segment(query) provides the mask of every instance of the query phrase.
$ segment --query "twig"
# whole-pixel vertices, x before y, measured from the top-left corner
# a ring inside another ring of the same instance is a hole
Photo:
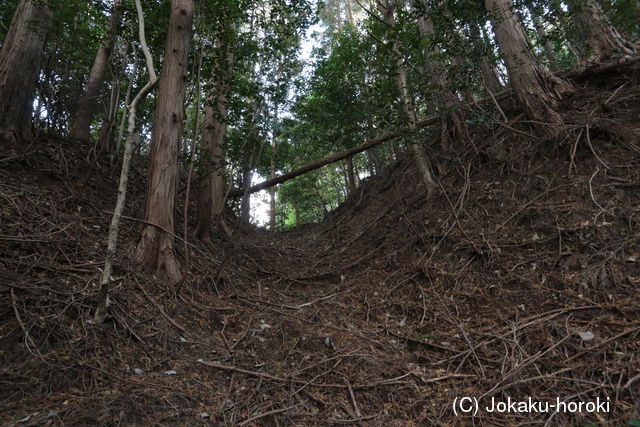
[[[579,140],[583,133],[584,129],[581,129],[577,137],[575,142],[572,145],[570,152],[570,160],[569,171],[568,175],[571,176],[571,172],[573,168],[577,173],[577,168],[575,164],[575,157]]]
[[[346,389],[348,388],[345,384],[329,383],[315,383],[291,378],[289,379],[276,376],[271,374],[243,369],[232,366],[224,365],[214,362],[208,362],[201,360],[197,361],[203,365],[218,369],[237,372],[256,377],[267,379],[278,382],[301,384],[309,386],[327,388],[333,388]],[[374,388],[380,386],[398,384],[399,380],[413,374],[413,372],[409,372],[400,376],[385,380],[369,384],[363,384],[352,386],[355,389],[359,389]]]
[[[601,347],[624,336],[635,332],[640,331],[640,327],[635,327],[622,332],[608,339],[578,353],[574,355],[565,361],[565,364],[583,355],[591,352],[597,348]]]
[[[282,307],[293,309],[297,310],[307,306],[313,305],[314,304],[331,298],[339,294],[341,292],[339,292],[320,298],[316,300],[305,303],[295,306],[291,306],[283,305]]]
[[[627,383],[625,384],[623,388],[626,389],[630,387],[633,383],[639,380],[640,380],[640,374],[637,375],[629,379]]]
[[[590,195],[593,201],[601,210],[598,214],[596,214],[594,218],[595,223],[596,219],[600,214],[601,213],[605,211],[605,207],[604,209],[596,200],[594,196],[592,185],[592,181],[599,171],[598,167],[595,172],[592,175],[588,182],[589,190]]]
[[[267,416],[276,414],[288,411],[289,410],[300,406],[308,402],[304,401],[297,404],[284,408],[274,410],[263,413],[249,418],[239,423],[240,426],[244,425],[256,420]]]
[[[601,164],[606,168],[604,169],[610,170],[610,167],[599,157],[594,148],[591,141],[590,136],[589,127],[587,124],[586,129],[586,135],[588,144],[590,149],[592,153],[598,161]]]
[[[541,197],[551,191],[553,191],[564,186],[566,186],[566,184],[562,185],[559,185],[551,189],[548,188],[525,204],[513,214],[506,220],[502,223],[495,229],[493,231],[494,233],[498,231],[512,219],[525,209],[534,202]]]
[[[39,358],[44,362],[45,360],[34,341],[33,341],[20,317],[17,307],[16,299],[13,287],[11,289],[11,295],[13,310],[17,320],[24,334],[25,338],[25,342],[27,349],[31,352],[29,345],[29,342]]]
[[[349,379],[345,379],[345,383],[346,383],[349,394],[350,397],[357,417],[360,418],[362,415],[358,407],[357,402],[354,395],[353,390],[348,380]]]
[[[161,306],[147,293],[142,285],[136,280],[135,280],[137,287],[142,291],[145,296],[158,310],[163,316],[166,320],[188,337],[188,333],[187,333],[186,329],[179,324],[167,314]]]

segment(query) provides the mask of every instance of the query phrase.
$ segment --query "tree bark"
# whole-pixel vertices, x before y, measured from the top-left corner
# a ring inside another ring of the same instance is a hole
[[[52,23],[52,13],[47,2],[40,0],[21,0],[14,14],[8,31],[0,51],[0,128],[12,138],[19,137],[30,138],[32,134],[31,129],[31,118],[33,107],[33,100],[40,71],[41,62],[46,38]]]
[[[535,121],[556,125],[562,122],[560,115],[556,111],[559,102],[564,95],[573,92],[573,85],[566,81],[554,75],[542,65],[539,62],[531,50],[523,29],[515,13],[511,0],[484,0],[485,5],[491,16],[498,45],[505,60],[511,84],[522,106],[529,118]],[[553,134],[548,128],[544,128],[544,133]]]
[[[624,39],[611,22],[595,0],[570,0],[569,4],[572,10],[572,17],[577,26],[582,32],[585,38],[586,45],[597,61],[605,60],[615,54],[634,55],[637,51],[639,46]]]
[[[403,58],[400,49],[399,41],[395,38],[392,45],[392,49],[395,59],[395,69],[394,78],[395,84],[400,94],[401,102],[401,110],[406,119],[408,120],[409,128],[413,130],[416,128],[417,116],[413,102],[408,91],[406,71]],[[427,158],[421,148],[414,140],[409,142],[410,150],[415,160],[424,185],[425,185],[427,197],[430,198],[436,186]],[[395,28],[394,5],[393,0],[387,0],[385,4],[378,2],[378,7],[383,16],[383,21],[391,28]]]
[[[165,54],[154,121],[151,146],[150,174],[146,197],[145,220],[152,225],[145,225],[133,260],[143,267],[155,272],[159,277],[178,281],[181,272],[173,248],[173,234],[175,222],[175,205],[178,168],[179,143],[184,117],[184,105],[189,49],[191,39],[194,8],[193,0],[172,0],[168,35],[165,47]]]
[[[109,62],[118,31],[119,24],[121,20],[122,14],[121,4],[122,0],[114,0],[106,37],[98,50],[84,91],[78,99],[74,107],[69,135],[72,138],[84,140],[90,139],[90,127],[94,116],[98,108],[100,91],[103,85],[108,68]]]

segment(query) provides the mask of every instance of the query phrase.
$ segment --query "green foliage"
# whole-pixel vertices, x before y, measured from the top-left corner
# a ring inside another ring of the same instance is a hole
[[[271,173],[272,159],[279,174],[403,126],[399,93],[393,80],[398,58],[407,70],[408,90],[421,118],[436,111],[443,113],[436,97],[444,88],[459,98],[485,96],[480,65],[483,58],[492,66],[504,70],[482,0],[461,0],[396,2],[394,29],[384,24],[375,7],[365,1],[366,11],[351,0],[353,23],[348,20],[348,0],[195,0],[196,14],[189,68],[182,158],[185,163],[190,154],[186,147],[194,146],[196,157],[201,154],[194,134],[196,116],[202,122],[205,109],[223,88],[228,105],[228,133],[225,145],[226,174],[229,185],[241,184],[241,171],[249,165],[265,178]],[[40,127],[65,134],[73,105],[86,82],[94,57],[106,33],[113,0],[48,0],[54,14],[53,27],[47,40],[37,98],[43,112]],[[278,191],[278,213],[282,227],[318,220],[345,198],[346,186],[343,165],[337,163],[282,185]],[[544,59],[543,44],[549,40],[558,63],[566,68],[575,62],[581,42],[566,3],[561,0],[516,0],[514,6],[538,55]],[[133,0],[122,0],[123,17],[106,85],[101,97],[105,106],[95,119],[93,131],[96,136],[105,117],[112,85],[120,89],[117,122],[124,112],[124,93],[129,79],[134,78],[133,94],[147,81],[137,34],[138,23]],[[157,70],[161,74],[169,14],[169,0],[144,0],[146,36]],[[604,0],[599,2],[621,32],[630,39],[640,37],[640,8],[636,0]],[[142,134],[148,139],[152,130],[156,97],[153,93],[140,105],[138,116]],[[321,23],[310,65],[298,54],[309,27]],[[4,40],[18,0],[0,1],[0,41]],[[419,18],[426,17],[433,23],[433,36],[423,38],[418,29]],[[364,154],[354,158],[356,168],[364,175],[374,168]],[[476,110],[469,123],[491,121],[495,111]],[[539,17],[547,35],[542,39],[532,26],[532,16]],[[377,149],[378,164],[391,157],[390,146]],[[448,86],[443,88],[435,73],[443,72]],[[401,57],[396,58],[391,46],[397,40]],[[134,62],[138,64],[137,76],[131,76]]]

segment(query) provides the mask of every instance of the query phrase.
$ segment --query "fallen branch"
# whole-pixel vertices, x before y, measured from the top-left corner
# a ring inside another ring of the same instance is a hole
[[[288,407],[287,407],[266,412],[249,418],[243,421],[238,424],[240,426],[247,424],[258,419],[263,418],[270,415],[274,415],[280,413],[285,412],[291,409],[293,409],[306,403],[306,401],[293,405]]]
[[[145,290],[143,286],[136,280],[137,287],[142,291],[145,296],[156,308],[163,316],[166,320],[179,330],[186,336],[188,336],[186,329],[179,324],[165,312],[163,308],[159,304],[159,303],[152,298]]]
[[[15,294],[13,288],[11,290],[11,297],[13,309],[14,313],[19,324],[22,330],[25,337],[25,344],[28,350],[31,352],[29,345],[30,343],[38,357],[44,362],[44,358],[40,352],[36,344],[32,338],[29,334],[25,326],[20,317],[17,307],[16,299]]]
[[[224,365],[214,362],[208,362],[201,360],[197,360],[200,364],[214,368],[229,371],[241,373],[252,376],[266,379],[278,382],[301,384],[308,386],[326,388],[333,388],[346,389],[350,388],[346,384],[328,383],[315,383],[302,380],[292,379],[294,378],[289,379],[266,373],[248,370],[232,366]],[[398,381],[414,373],[412,371],[401,376],[369,384],[354,385],[351,389],[364,389],[387,385],[400,384]],[[437,380],[449,378],[449,376],[438,378]]]
[[[367,150],[383,143],[414,132],[419,129],[441,122],[441,115],[432,115],[420,121],[416,122],[414,127],[405,127],[385,135],[370,140],[362,144],[352,148],[329,156],[317,161],[308,164],[297,169],[272,179],[263,182],[249,188],[247,193],[254,193],[288,181],[301,175]],[[244,193],[243,189],[234,188],[229,191],[229,197],[236,197],[240,196]],[[494,95],[495,99],[502,99],[510,95],[513,92],[509,89]],[[480,104],[493,102],[493,98],[486,98],[478,102]]]

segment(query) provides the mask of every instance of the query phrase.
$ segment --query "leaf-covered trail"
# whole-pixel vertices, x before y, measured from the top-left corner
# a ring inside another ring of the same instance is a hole
[[[216,236],[213,249],[192,240],[191,266],[182,282],[167,283],[136,271],[128,259],[139,232],[139,222],[129,219],[123,224],[123,246],[116,263],[110,320],[104,330],[91,324],[105,237],[114,196],[109,168],[92,169],[81,146],[43,138],[28,154],[0,169],[0,227],[0,291],[1,422],[23,424],[118,424],[305,425],[354,423],[381,425],[484,423],[507,425],[522,423],[581,424],[603,422],[622,424],[638,416],[640,311],[638,305],[640,162],[636,143],[614,130],[638,132],[638,69],[633,68],[592,82],[572,99],[565,116],[573,123],[563,144],[521,138],[528,124],[517,121],[518,112],[506,111],[515,120],[507,126],[485,123],[469,124],[474,141],[440,181],[442,192],[429,202],[415,186],[416,172],[410,159],[401,159],[370,180],[324,222],[279,234],[242,228],[233,240]],[[525,399],[528,395],[541,401],[612,399],[610,414],[548,414],[499,414],[482,411],[476,417],[455,415],[452,405],[456,397]],[[142,197],[131,197],[126,217],[140,218]],[[145,185],[132,179],[132,193],[143,194]]]

